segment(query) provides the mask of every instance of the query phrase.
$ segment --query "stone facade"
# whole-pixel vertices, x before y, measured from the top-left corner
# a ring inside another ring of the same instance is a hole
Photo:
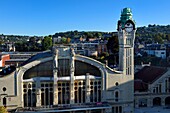
[[[0,76],[0,106],[6,106],[8,110],[21,107],[28,110],[27,108],[35,109],[44,107],[47,108],[60,108],[64,107],[68,112],[75,111],[89,112],[96,113],[100,112],[113,113],[134,113],[134,89],[133,91],[134,83],[133,81],[134,77],[133,52],[133,46],[135,34],[135,29],[129,32],[127,32],[125,28],[122,27],[121,30],[118,30],[118,34],[120,51],[119,57],[120,61],[119,64],[120,66],[118,70],[111,69],[106,65],[102,63],[91,58],[79,55],[74,54],[74,50],[69,47],[62,46],[54,47],[52,51],[40,53],[32,57],[21,67],[12,72],[7,75]],[[127,13],[127,14],[131,13],[130,8],[125,8],[122,13],[123,14]],[[120,20],[118,24],[126,24],[126,21]],[[56,112],[61,111],[56,109],[55,113]],[[126,41],[130,39],[130,42]],[[66,108],[69,106],[69,109]],[[124,15],[125,17],[128,15]],[[128,18],[127,22],[129,22]]]
[[[169,106],[170,104],[170,70],[169,68],[155,67],[149,66],[147,67],[143,67],[145,68],[141,70],[143,74],[141,75],[144,75],[144,73],[149,73],[146,75],[155,79],[153,79],[149,80],[149,82],[145,79],[143,78],[139,79],[136,78],[135,81],[135,85],[139,87],[141,87],[141,89],[135,88],[135,94],[134,92],[135,100],[135,106],[136,108],[141,107],[146,107],[163,106]],[[148,70],[153,71],[157,71],[156,74],[152,74],[151,72],[148,72]],[[146,87],[143,87],[143,90],[141,85],[141,84],[145,84]],[[138,78],[140,71],[136,73],[136,75]]]

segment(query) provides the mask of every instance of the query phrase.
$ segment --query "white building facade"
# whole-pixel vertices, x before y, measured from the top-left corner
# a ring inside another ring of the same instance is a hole
[[[90,113],[134,113],[134,62],[133,53],[135,34],[136,30],[134,21],[132,19],[132,14],[130,8],[126,8],[122,10],[121,17],[118,23],[119,53],[119,69],[115,70],[110,68],[106,65],[99,62],[91,58],[75,54],[73,49],[69,47],[61,46],[53,47],[52,51],[43,52],[33,56],[29,59],[19,68],[9,68],[2,71],[2,75],[0,77],[0,106],[6,106],[8,110],[17,108],[17,112],[22,112],[27,111],[32,112],[44,110],[47,112]]]

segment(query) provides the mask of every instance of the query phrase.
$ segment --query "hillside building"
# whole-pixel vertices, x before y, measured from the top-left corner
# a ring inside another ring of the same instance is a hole
[[[134,82],[135,88],[134,87],[135,92],[134,97],[135,95],[135,106],[136,108],[141,107],[146,107],[163,106],[169,106],[170,104],[170,69],[168,68],[159,67],[151,66],[145,66],[139,71],[135,74],[135,80]]]

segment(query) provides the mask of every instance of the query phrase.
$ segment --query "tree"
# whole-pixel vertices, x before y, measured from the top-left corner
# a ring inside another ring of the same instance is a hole
[[[35,43],[36,41],[36,37],[32,37],[28,40],[32,43]]]
[[[0,106],[0,113],[8,113],[6,108],[2,106]]]
[[[89,41],[90,38],[93,38],[93,34],[90,32],[84,32],[84,36],[86,37],[86,41]]]
[[[69,44],[71,40],[70,38],[67,38],[66,43]]]
[[[26,42],[18,41],[19,42],[15,43],[16,51],[26,51],[29,50],[25,47],[27,47]]]
[[[119,46],[118,41],[118,37],[116,36],[112,36],[112,37],[108,39],[107,48],[110,55],[109,56],[108,58],[107,56],[107,60],[108,60],[110,64],[114,65],[118,65],[117,64],[119,58],[118,57]]]
[[[167,40],[170,41],[170,34],[167,34],[166,37]]]
[[[119,49],[118,38],[117,36],[111,36],[113,37],[109,38],[107,45],[107,50],[108,48],[109,53],[117,54]]]
[[[45,36],[42,43],[43,50],[47,50],[51,48],[52,46],[52,37],[50,36]]]
[[[96,32],[94,35],[94,37],[99,38],[101,38],[102,34],[100,32]]]
[[[162,44],[163,43],[163,39],[158,35],[156,35],[154,39],[156,43],[157,42]]]
[[[62,44],[66,44],[67,42],[67,38],[63,37],[61,39]]]
[[[74,33],[74,35],[78,35],[78,30],[75,30]]]

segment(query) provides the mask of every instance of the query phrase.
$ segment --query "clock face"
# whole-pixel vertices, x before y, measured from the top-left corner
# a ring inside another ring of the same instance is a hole
[[[131,23],[127,23],[126,22],[125,27],[126,32],[131,32],[133,29],[133,24]]]

